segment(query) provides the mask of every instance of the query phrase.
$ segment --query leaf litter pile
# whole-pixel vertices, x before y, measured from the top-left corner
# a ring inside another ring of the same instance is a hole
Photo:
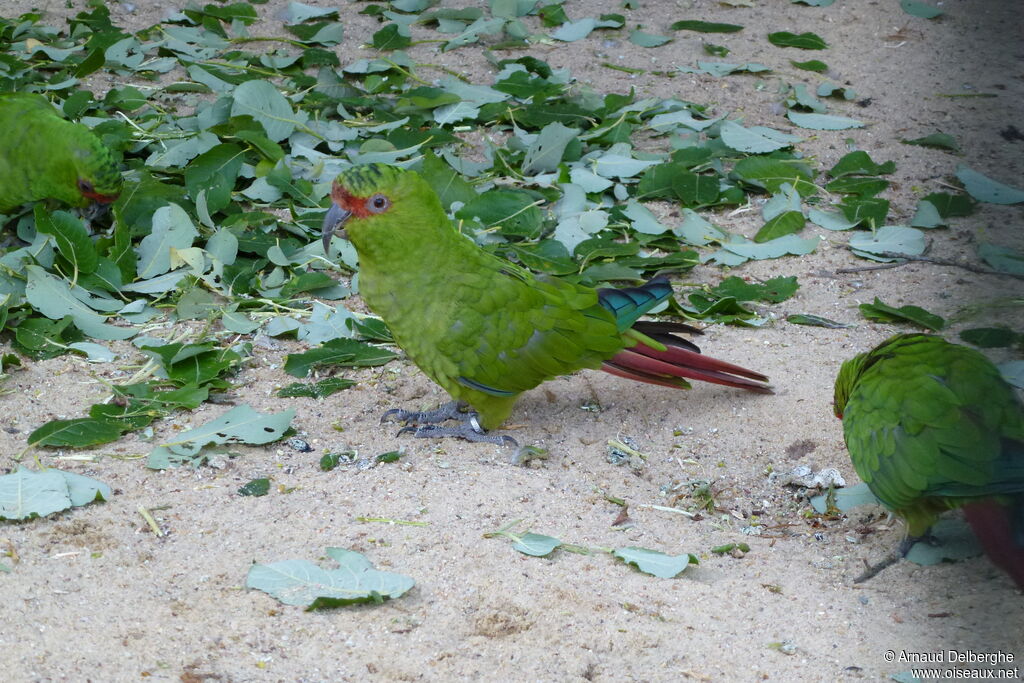
[[[496,0],[463,9],[439,8],[426,0],[397,0],[343,5],[380,22],[358,59],[342,61],[339,44],[354,45],[337,10],[291,2],[268,37],[249,33],[260,18],[258,3],[193,5],[134,35],[113,24],[108,10],[97,3],[56,28],[34,13],[0,20],[0,90],[41,92],[67,116],[92,128],[124,168],[125,189],[108,214],[88,219],[63,207],[30,206],[6,216],[0,257],[0,334],[15,352],[0,354],[0,382],[34,361],[71,353],[105,364],[117,357],[105,343],[129,340],[142,360],[138,371],[80,417],[47,422],[30,433],[19,458],[38,448],[92,448],[137,431],[151,434],[153,422],[225,395],[235,372],[252,356],[255,336],[292,337],[314,348],[288,357],[283,370],[301,380],[338,367],[378,367],[397,357],[382,321],[348,309],[345,300],[359,291],[353,247],[336,237],[326,255],[318,238],[331,179],[353,164],[380,162],[416,168],[429,180],[463,233],[485,248],[533,270],[593,285],[639,282],[659,272],[682,274],[702,263],[726,267],[814,252],[822,238],[807,223],[829,232],[848,231],[851,253],[882,264],[923,256],[932,231],[973,212],[977,203],[1019,204],[1024,193],[962,165],[950,169],[949,191],[923,195],[907,225],[890,224],[887,194],[895,164],[854,148],[828,169],[800,152],[804,139],[868,125],[854,116],[855,90],[831,81],[827,62],[789,60],[816,85],[771,76],[788,65],[722,61],[729,49],[705,42],[709,58],[658,75],[701,74],[722,79],[734,74],[775,79],[788,133],[696,101],[637,97],[635,92],[597,92],[519,47],[573,43],[596,31],[627,32],[629,42],[654,51],[681,30],[712,36],[747,29],[684,18],[663,35],[630,28],[637,0],[623,2],[624,12],[572,19],[571,3]],[[377,570],[358,552],[328,548],[339,569],[326,570],[302,560],[252,566],[247,585],[269,592],[283,602],[314,608],[399,597],[413,586],[410,578]],[[145,461],[148,468],[198,467],[236,443],[263,445],[293,434],[288,396],[326,397],[355,385],[354,379],[329,377],[280,389],[281,410],[264,415],[244,404],[152,448]],[[688,285],[665,313],[708,322],[756,327],[777,322],[769,307],[793,296],[799,286],[794,276],[752,282],[731,275],[716,286]],[[2,518],[23,520],[110,497],[109,487],[78,474],[22,469],[0,478]],[[415,60],[403,51],[427,37],[442,53],[482,45],[493,70],[487,82],[472,82],[448,68]],[[675,577],[698,558],[628,547],[602,550],[654,576]],[[861,307],[864,318],[940,330],[946,321],[917,306],[892,307],[878,299]],[[518,552],[545,557],[557,549],[591,552],[542,534],[515,534],[506,527],[489,535],[509,536]],[[981,242],[978,256],[996,272],[1024,276],[1024,256],[1003,245]],[[780,31],[765,36],[771,45],[798,50],[828,50],[821,36]],[[959,152],[954,136],[937,132],[901,142]],[[993,328],[964,335],[996,345],[1021,344],[1014,332]],[[719,226],[747,212],[759,216],[748,236]],[[847,324],[801,313],[787,318],[793,324],[841,327]],[[88,85],[98,73],[112,76],[116,84],[100,97]],[[906,13],[927,19],[928,5],[904,2]],[[606,62],[606,68],[636,73],[642,70]]]

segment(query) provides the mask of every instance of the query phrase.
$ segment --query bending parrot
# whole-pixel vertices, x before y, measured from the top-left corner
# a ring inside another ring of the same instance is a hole
[[[4,213],[24,203],[50,197],[77,207],[84,207],[92,201],[107,203],[114,201],[119,194],[122,180],[110,152],[86,126],[63,119],[56,109],[42,95],[25,93],[2,93],[0,99],[0,213]]]
[[[1004,381],[996,367],[979,352],[932,335],[904,334],[891,337],[873,349],[844,362],[835,382],[834,411],[843,421],[845,440],[856,472],[882,502],[906,521],[908,534],[897,555],[868,572],[860,581],[902,557],[918,537],[923,537],[941,512],[960,506],[992,560],[1011,574],[1019,585],[1024,588],[1024,413],[1013,388]]]
[[[417,423],[416,436],[458,436],[475,441],[513,441],[483,434],[505,422],[519,394],[551,378],[586,368],[596,368],[637,381],[688,389],[687,377],[770,394],[765,375],[702,355],[696,346],[672,333],[700,331],[678,323],[638,322],[639,317],[673,293],[667,279],[657,277],[641,287],[622,289],[596,289],[533,273],[485,251],[461,234],[447,217],[438,196],[419,174],[378,163],[349,169],[335,179],[331,192],[332,204],[322,224],[325,253],[332,235],[342,228],[360,256],[359,289],[367,305],[384,319],[407,356],[456,400],[444,408],[426,413],[391,411],[407,423]],[[460,429],[425,424],[451,418],[463,420]],[[459,413],[462,404],[468,404],[476,413]]]

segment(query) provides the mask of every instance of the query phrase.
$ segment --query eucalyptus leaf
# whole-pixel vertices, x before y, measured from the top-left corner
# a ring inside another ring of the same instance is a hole
[[[249,570],[246,581],[246,587],[263,591],[285,604],[305,607],[310,610],[364,603],[381,604],[384,600],[401,597],[415,585],[414,580],[401,574],[376,570],[366,557],[356,552],[340,548],[327,548],[327,555],[338,563],[338,569],[325,570],[306,560],[287,560],[264,565],[254,564]]]
[[[623,547],[613,550],[612,555],[626,563],[634,566],[642,572],[661,578],[673,578],[685,571],[690,564],[700,564],[695,554],[685,554],[673,556],[658,551],[635,547]]]

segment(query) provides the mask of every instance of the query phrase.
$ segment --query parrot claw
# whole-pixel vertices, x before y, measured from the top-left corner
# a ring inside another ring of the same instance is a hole
[[[456,401],[452,401],[430,411],[409,411],[402,409],[392,409],[385,412],[380,419],[381,424],[392,419],[407,424],[429,424],[441,422],[451,419],[463,420],[466,413],[462,412],[463,404]]]
[[[431,411],[408,411],[401,409],[392,409],[385,412],[381,419],[381,424],[391,419],[405,423],[395,436],[411,432],[415,438],[432,438],[457,437],[473,442],[482,442],[507,445],[518,448],[517,442],[511,437],[504,435],[495,435],[487,434],[480,424],[477,413],[463,410],[465,403],[453,401]],[[450,427],[437,424],[448,420],[457,420],[459,425]]]
[[[918,537],[907,536],[900,544],[897,549],[884,559],[874,565],[869,564],[865,561],[866,567],[865,571],[860,575],[854,579],[854,583],[861,583],[873,577],[885,569],[903,559],[917,542],[922,541],[934,545],[940,544],[936,538],[930,534],[925,534],[924,536]]]
[[[456,427],[448,427],[432,424],[406,426],[400,429],[397,436],[411,431],[416,438],[432,438],[455,437],[461,438],[471,442],[478,442],[491,443],[499,445],[509,445],[517,448],[518,444],[513,438],[506,435],[494,435],[485,433],[478,425],[475,420],[463,422]]]

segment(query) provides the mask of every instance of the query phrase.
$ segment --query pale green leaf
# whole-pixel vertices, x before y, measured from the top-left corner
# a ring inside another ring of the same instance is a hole
[[[843,130],[863,127],[864,123],[855,119],[840,116],[810,113],[802,113],[789,110],[786,115],[795,125],[804,128],[816,130]]]
[[[612,553],[614,557],[634,566],[642,572],[661,578],[674,578],[684,571],[691,564],[698,564],[697,556],[690,554],[685,554],[673,556],[658,551],[635,547],[616,548]]]
[[[964,185],[967,192],[976,199],[983,202],[1006,205],[1024,202],[1024,190],[1009,186],[994,180],[961,164],[957,168],[956,176]]]
[[[311,608],[340,606],[367,602],[379,603],[388,598],[399,598],[416,584],[412,578],[396,573],[379,571],[361,554],[339,548],[327,548],[327,554],[339,563],[339,569],[325,570],[305,560],[290,560],[263,565],[255,564],[249,570],[246,582],[246,587],[263,591],[285,604]]]

